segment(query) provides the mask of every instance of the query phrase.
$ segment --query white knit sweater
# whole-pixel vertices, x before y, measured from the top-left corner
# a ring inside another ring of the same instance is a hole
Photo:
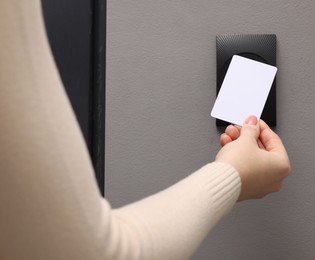
[[[57,71],[48,44],[44,28],[39,0],[0,0],[0,7],[0,188],[0,259],[60,260],[133,259],[186,259],[190,257],[209,231],[234,205],[240,193],[240,179],[238,173],[228,165],[220,163],[211,163],[164,191],[122,208],[113,210],[107,201],[102,198],[99,193],[86,147]]]

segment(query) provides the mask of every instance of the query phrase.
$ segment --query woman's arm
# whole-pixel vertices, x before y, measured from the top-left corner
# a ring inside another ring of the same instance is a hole
[[[244,136],[224,146],[214,162],[205,166],[185,179],[162,192],[125,207],[114,210],[99,194],[92,167],[83,138],[59,77],[47,40],[39,0],[1,0],[0,5],[0,150],[1,157],[0,170],[0,259],[77,259],[182,259],[189,258],[208,232],[219,219],[230,210],[239,197],[242,182],[242,194],[250,199],[254,195],[246,192],[246,187],[256,183],[266,170],[270,180],[254,187],[266,189],[275,175],[282,178],[289,169],[284,150],[279,142],[270,142],[270,137],[277,139],[267,130],[263,136],[259,132],[259,124],[244,132]],[[261,153],[256,141],[259,136],[268,147],[275,146],[282,149],[269,149]],[[246,169],[258,170],[256,164],[259,160],[266,163],[257,174],[251,175]],[[248,154],[256,154],[255,160],[249,161]],[[272,168],[268,169],[268,161],[273,162]]]
[[[209,230],[232,206],[238,197],[240,184],[238,175],[232,167],[222,164],[211,164],[176,185],[156,195],[120,209],[112,210],[109,205],[99,194],[89,156],[75,117],[65,93],[48,44],[42,18],[40,1],[4,0],[0,2],[0,130],[1,175],[0,180],[0,259],[7,259],[141,259],[183,259],[189,257]]]

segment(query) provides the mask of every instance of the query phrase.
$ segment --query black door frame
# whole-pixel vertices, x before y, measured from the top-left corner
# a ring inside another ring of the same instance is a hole
[[[92,60],[91,65],[91,84],[92,102],[91,116],[91,143],[90,152],[95,171],[97,181],[103,197],[105,192],[105,122],[106,78],[106,0],[93,0],[92,15],[91,53]]]
[[[42,3],[47,32],[53,54],[62,80],[79,123],[89,151],[94,168],[97,181],[101,193],[104,197],[105,189],[105,93],[106,39],[106,0],[41,0]]]

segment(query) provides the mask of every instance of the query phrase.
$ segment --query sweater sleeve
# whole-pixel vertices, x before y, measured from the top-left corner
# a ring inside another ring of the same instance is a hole
[[[157,194],[128,206],[114,210],[99,194],[92,167],[83,138],[59,77],[46,37],[39,0],[0,0],[0,11],[0,147],[0,259],[64,260],[135,259],[184,259],[189,257],[214,224],[234,205],[240,190],[240,181],[237,172],[230,166],[218,163],[209,164],[180,182]]]
[[[203,167],[183,180],[163,191],[140,201],[112,211],[108,210],[109,214],[108,226],[107,230],[110,243],[107,248],[107,255],[112,259],[188,259],[195,251],[210,230],[234,205],[239,195],[240,189],[240,178],[236,171],[228,165],[220,163],[212,163]]]

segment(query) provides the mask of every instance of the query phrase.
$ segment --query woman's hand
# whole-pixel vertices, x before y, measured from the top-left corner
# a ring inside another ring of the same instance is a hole
[[[250,116],[245,122],[242,128],[241,127],[232,125],[227,127],[225,133],[221,135],[220,140],[221,145],[223,146],[216,156],[216,161],[230,164],[237,170],[240,176],[242,184],[241,192],[239,197],[239,201],[249,199],[254,199],[261,198],[270,193],[279,191],[282,185],[283,179],[288,176],[291,170],[290,162],[284,146],[278,135],[272,131],[266,123],[261,120],[259,122],[255,116]]]

